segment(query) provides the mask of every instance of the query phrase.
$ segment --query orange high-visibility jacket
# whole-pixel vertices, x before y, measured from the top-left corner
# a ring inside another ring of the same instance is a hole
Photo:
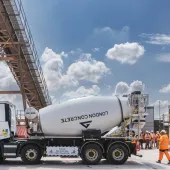
[[[152,140],[156,140],[156,137],[155,133],[152,133]]]
[[[136,144],[138,142],[135,140],[133,140],[130,142]]]
[[[162,136],[160,134],[156,134],[156,140],[160,141],[158,140],[160,140],[160,136]]]
[[[151,138],[150,134],[145,134],[145,140],[151,140]]]
[[[159,145],[159,149],[162,150],[167,150],[168,149],[169,141],[168,136],[165,134],[160,137]]]

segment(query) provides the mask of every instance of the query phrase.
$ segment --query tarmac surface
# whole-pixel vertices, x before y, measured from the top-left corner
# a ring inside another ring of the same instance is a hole
[[[153,149],[155,150],[140,150],[142,151],[138,152],[144,156],[142,158],[134,156],[128,159],[128,161],[123,165],[110,165],[106,160],[102,160],[100,164],[98,165],[89,166],[85,165],[82,164],[81,159],[75,158],[54,158],[56,157],[48,158],[43,158],[41,164],[37,165],[23,165],[20,159],[9,159],[4,162],[4,164],[0,165],[0,170],[54,170],[52,169],[59,170],[78,170],[80,169],[87,170],[91,169],[96,170],[102,170],[125,169],[129,170],[129,169],[133,170],[138,169],[142,170],[155,169],[165,169],[170,170],[170,165],[167,164],[167,160],[165,156],[161,164],[157,164],[156,162],[158,158],[158,154],[159,154],[157,149]]]

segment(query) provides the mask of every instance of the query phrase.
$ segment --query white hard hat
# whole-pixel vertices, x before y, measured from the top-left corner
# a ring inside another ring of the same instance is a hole
[[[166,131],[165,130],[161,130],[160,134],[161,133],[166,133]]]

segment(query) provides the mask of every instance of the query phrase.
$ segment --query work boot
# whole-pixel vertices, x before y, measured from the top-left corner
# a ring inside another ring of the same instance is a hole
[[[161,163],[161,161],[159,160],[157,161],[155,162],[157,163]]]

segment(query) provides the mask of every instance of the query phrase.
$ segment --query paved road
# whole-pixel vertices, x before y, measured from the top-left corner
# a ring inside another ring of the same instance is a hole
[[[128,169],[134,170],[138,169],[142,170],[155,169],[165,169],[170,170],[170,165],[167,165],[167,161],[165,157],[161,164],[156,164],[155,162],[157,159],[158,154],[158,150],[144,150],[139,153],[143,154],[143,158],[141,158],[133,156],[130,158],[128,160],[124,165],[118,165],[120,166],[114,165],[109,165],[106,160],[102,160],[100,164],[99,165],[91,166],[87,166],[82,164],[80,159],[74,158],[69,159],[67,158],[45,158],[43,159],[41,164],[39,165],[26,165],[28,166],[23,165],[21,161],[18,159],[11,159],[6,161],[4,165],[0,165],[0,170],[54,170],[52,169],[59,170],[77,170],[79,169],[88,170],[90,169],[97,170],[122,169]]]

